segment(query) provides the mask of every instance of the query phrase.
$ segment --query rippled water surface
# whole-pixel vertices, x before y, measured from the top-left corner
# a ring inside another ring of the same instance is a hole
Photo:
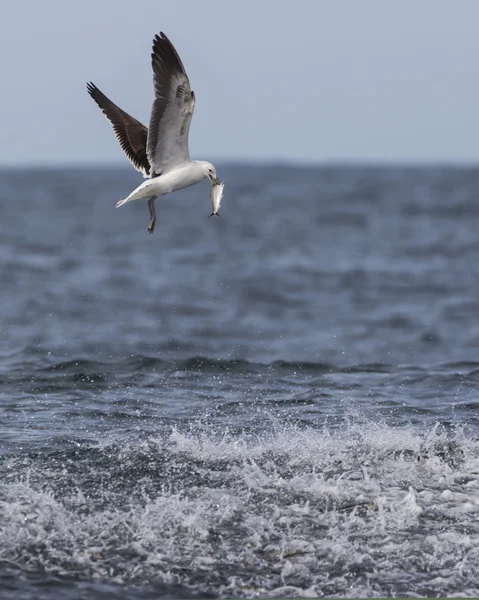
[[[10,171],[0,173],[0,321],[0,585],[2,598],[23,599],[230,597],[479,596],[479,170],[446,168],[310,168],[230,165],[218,169],[227,184],[220,219],[210,219],[209,187],[206,183],[157,201],[158,222],[154,236],[147,235],[148,209],[141,201],[115,210],[114,203],[139,183],[130,170]]]

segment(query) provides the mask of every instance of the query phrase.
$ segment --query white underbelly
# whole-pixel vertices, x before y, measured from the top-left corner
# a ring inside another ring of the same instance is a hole
[[[195,163],[191,163],[181,168],[166,173],[158,177],[145,181],[126,198],[125,202],[169,194],[174,191],[188,187],[197,183],[204,178],[204,174]]]

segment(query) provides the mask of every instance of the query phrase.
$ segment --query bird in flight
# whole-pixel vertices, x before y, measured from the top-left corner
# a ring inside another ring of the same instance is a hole
[[[151,235],[155,229],[156,216],[154,203],[157,197],[194,185],[207,177],[213,186],[222,185],[218,179],[214,165],[206,161],[192,161],[189,154],[188,141],[189,130],[195,104],[195,96],[182,62],[175,48],[165,34],[162,32],[153,39],[152,62],[155,98],[152,106],[148,128],[117,106],[90,81],[87,85],[87,90],[109,121],[118,142],[135,169],[142,173],[148,179],[115,205],[119,207],[133,200],[148,199],[150,218],[147,230]]]

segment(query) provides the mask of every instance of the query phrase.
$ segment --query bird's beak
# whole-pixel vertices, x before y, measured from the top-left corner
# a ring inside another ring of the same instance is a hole
[[[220,180],[216,177],[211,177],[210,180],[211,181],[213,185],[218,185],[220,184]]]

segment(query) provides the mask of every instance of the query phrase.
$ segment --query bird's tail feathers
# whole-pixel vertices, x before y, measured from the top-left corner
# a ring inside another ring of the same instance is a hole
[[[121,206],[129,201],[129,197],[125,197],[116,203],[116,208],[121,207]]]

